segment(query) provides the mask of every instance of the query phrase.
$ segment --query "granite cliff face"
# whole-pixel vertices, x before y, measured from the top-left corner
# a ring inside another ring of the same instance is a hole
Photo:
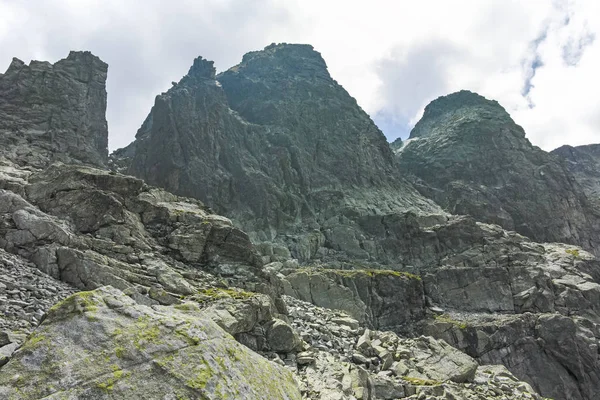
[[[77,146],[64,147],[50,135],[33,135],[44,110],[64,117],[52,120],[52,132],[61,132],[73,145],[81,132],[97,135],[95,143],[106,143],[106,130],[76,130],[73,121],[99,121],[96,106],[83,113],[80,103],[65,101],[28,107],[9,84],[0,95],[1,106],[19,116],[21,130],[3,131],[0,155],[0,397],[11,399],[109,398],[380,400],[405,399],[597,399],[600,395],[600,264],[594,255],[572,244],[542,243],[502,227],[472,211],[454,215],[442,210],[428,195],[453,212],[438,189],[411,175],[422,194],[399,175],[400,168],[379,130],[353,100],[328,74],[323,59],[308,45],[273,45],[245,56],[241,64],[217,76],[211,62],[197,57],[187,76],[159,97],[132,145],[111,155],[111,172]],[[570,182],[573,207],[562,218],[581,236],[593,216],[585,206],[591,197],[592,166],[579,177],[564,157],[550,156],[530,146],[497,104],[463,92],[457,99],[459,112],[446,115],[447,105],[430,107],[410,140],[392,145],[397,156],[424,142],[429,150],[448,142],[473,158],[469,145],[445,134],[453,123],[495,131],[502,126],[496,152],[485,149],[489,141],[474,142],[493,161],[537,168],[542,183],[535,181],[535,190]],[[71,53],[70,68],[40,75],[61,80],[52,95],[57,99],[77,98],[82,83],[91,84],[88,65],[105,65],[89,53]],[[488,209],[490,215],[521,207],[520,198],[502,197]],[[42,93],[48,81],[37,79],[30,81],[30,93]],[[493,175],[510,186],[514,182],[498,168]],[[514,157],[504,154],[507,148],[519,150]],[[105,94],[103,79],[94,88]],[[435,153],[444,164],[447,153]],[[477,186],[488,197],[489,186]],[[462,177],[465,187],[476,184]],[[583,162],[578,154],[570,162]]]
[[[53,161],[76,162],[101,166],[106,164],[108,157],[108,133],[105,115],[107,96],[105,86],[108,65],[89,52],[71,52],[68,57],[53,64],[33,60],[28,66],[15,57],[5,73],[0,75],[0,146],[11,151],[3,151],[3,156],[21,165],[44,166]]]
[[[596,208],[600,207],[600,145],[596,144],[574,147],[566,145],[552,151],[551,153],[563,159],[566,167],[571,173],[582,188],[588,197],[594,204]]]
[[[532,145],[525,137],[525,133],[498,103],[468,91],[462,91],[436,99],[426,107],[424,115],[411,132],[410,138],[395,152],[402,171],[413,176],[412,181],[422,194],[433,199],[450,213],[470,215],[481,221],[498,224],[506,229],[513,230],[540,242],[559,242],[577,244],[597,254],[600,250],[600,231],[599,214],[569,170],[555,157]]]
[[[367,238],[357,221],[361,218],[377,218],[411,211],[419,215],[444,214],[433,202],[421,196],[397,174],[392,154],[382,133],[348,93],[330,77],[323,59],[310,45],[269,45],[265,50],[246,54],[241,63],[216,77],[212,63],[198,58],[186,76],[169,91],[158,96],[152,110],[137,134],[135,142],[127,148],[116,152],[112,158],[125,171],[176,193],[201,199],[216,210],[229,216],[257,242],[279,240],[289,247],[297,258],[306,259],[327,248],[364,259],[386,259],[380,238]]]

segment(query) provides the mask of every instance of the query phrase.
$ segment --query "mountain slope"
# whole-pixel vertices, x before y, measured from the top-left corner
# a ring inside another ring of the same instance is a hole
[[[368,329],[343,311],[320,309],[303,301],[283,296],[284,274],[275,273],[278,262],[264,267],[247,235],[197,200],[181,197],[151,186],[137,178],[86,165],[72,147],[60,147],[44,134],[36,136],[27,130],[27,153],[21,153],[21,132],[1,132],[8,143],[0,149],[0,310],[0,397],[10,399],[64,398],[188,398],[315,399],[366,400],[425,397],[433,399],[478,397],[540,400],[539,395],[501,366],[480,367],[473,358],[432,337],[403,338],[394,333]],[[389,294],[377,302],[368,303],[371,327],[402,323],[406,316],[425,316],[423,285],[419,276],[381,270],[372,281],[371,293]],[[71,130],[73,118],[53,119],[52,132],[62,132],[76,145],[78,130]],[[80,105],[68,101],[49,108],[52,115],[78,115]],[[67,78],[52,96],[67,99],[81,82]],[[208,65],[200,60],[193,66],[202,86],[219,87],[202,69]],[[298,263],[278,247],[279,267],[298,268]],[[390,305],[411,304],[415,309],[397,316],[389,315]],[[416,228],[416,217],[408,214],[404,225],[425,236],[425,232]],[[456,228],[464,227],[466,238],[473,233],[473,223],[457,221]],[[356,271],[358,288],[362,277],[373,277],[373,271]],[[211,97],[194,96],[190,103],[201,99],[209,111]],[[34,93],[45,90],[43,78],[30,89]],[[161,127],[160,118],[146,120],[145,129],[152,129],[153,120]],[[74,64],[74,70],[85,69],[85,57]],[[448,245],[467,247],[471,245],[449,240]],[[106,131],[97,130],[99,141],[106,140]],[[400,225],[397,215],[385,223]],[[416,301],[407,301],[402,295],[416,296]],[[32,109],[45,110],[48,105],[40,104]],[[13,99],[2,97],[5,107]],[[209,133],[219,127],[205,125]]]
[[[600,251],[600,226],[598,214],[572,175],[557,158],[532,145],[525,137],[525,133],[498,103],[466,90],[436,99],[426,107],[423,117],[415,126],[408,141],[395,153],[402,171],[413,176],[413,182],[423,194],[433,199],[451,213],[471,215],[481,221],[499,224],[506,229],[514,230],[540,242],[560,242],[578,244],[596,253]]]
[[[551,153],[565,160],[565,165],[583,189],[590,200],[600,209],[600,144],[584,145],[575,147],[566,145],[553,150]]]
[[[366,258],[370,257],[361,238],[361,228],[349,225],[358,218],[413,212],[419,215],[444,214],[433,202],[423,197],[397,174],[392,153],[382,133],[348,93],[330,77],[323,59],[311,46],[279,44],[245,55],[241,63],[216,77],[212,63],[198,58],[186,76],[170,90],[158,96],[151,112],[138,132],[134,144],[113,154],[116,165],[126,166],[123,170],[176,193],[201,199],[216,210],[229,216],[248,232],[255,241],[286,240],[296,255],[307,254],[310,259],[326,241],[329,248],[338,249]],[[302,242],[301,249],[294,250],[294,243]],[[296,235],[291,244],[288,235]]]

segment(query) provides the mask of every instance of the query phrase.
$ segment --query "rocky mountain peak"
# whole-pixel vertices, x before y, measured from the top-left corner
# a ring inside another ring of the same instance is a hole
[[[209,79],[214,80],[216,75],[216,70],[214,66],[214,62],[204,59],[201,55],[194,60],[193,64],[190,68],[187,76],[203,79]]]
[[[15,57],[13,57],[11,63],[8,68],[6,72],[6,74],[8,74],[14,71],[19,69],[26,64],[21,60]],[[0,74],[0,76],[2,75],[4,74]]]
[[[108,130],[105,116],[107,96],[106,92],[107,64],[88,51],[71,51],[68,57],[53,64],[43,61],[31,61],[28,65],[15,57],[4,75],[0,75],[0,146],[3,150],[1,155],[17,163],[38,166],[44,166],[53,161],[61,161],[83,163],[95,165],[105,165],[108,157]]]
[[[550,152],[557,156],[563,161],[565,166],[581,186],[590,200],[600,209],[600,144],[585,145],[573,147],[568,145],[562,146]]]
[[[75,52],[57,63],[14,61],[7,74],[0,76],[0,398],[166,398],[327,400],[464,399],[542,400],[541,396],[579,400],[600,399],[600,265],[596,257],[578,247],[561,243],[537,243],[488,221],[537,239],[574,243],[598,251],[600,222],[564,165],[581,166],[592,190],[597,152],[589,150],[586,163],[574,148],[566,161],[534,147],[500,106],[471,92],[454,93],[431,104],[421,122],[425,135],[389,146],[380,130],[347,92],[330,77],[321,56],[307,45],[276,44],[245,56],[241,64],[216,77],[213,64],[199,56],[181,81],[159,96],[132,144],[113,157],[113,166],[145,180],[95,167],[49,162],[92,163],[103,154],[106,65],[89,52]],[[401,177],[390,146],[395,149],[402,171],[425,195]]]
[[[408,141],[401,151],[396,153],[402,171],[415,178],[414,182],[426,197],[432,198],[451,213],[470,215],[481,221],[498,224],[507,229],[516,231],[538,241],[552,241],[576,244],[596,253],[600,252],[600,236],[596,227],[600,222],[591,209],[587,198],[564,165],[551,155],[532,145],[526,137],[523,128],[516,124],[501,105],[469,91],[462,91],[435,99],[426,109],[423,117],[415,126]]]
[[[496,100],[489,100],[479,94],[466,90],[461,91],[442,96],[434,100],[426,106],[423,116],[411,131],[410,138],[422,137],[427,135],[440,134],[445,131],[437,129],[439,126],[450,122],[463,123],[470,121],[495,120],[514,123],[504,108]]]
[[[235,72],[241,68],[246,69],[246,74],[264,74],[266,71],[279,77],[292,77],[292,76],[308,78],[312,74],[318,74],[323,78],[330,78],[327,70],[327,66],[320,53],[314,50],[313,46],[306,44],[293,44],[283,43],[277,44],[273,43],[262,50],[250,52],[244,55],[241,63],[228,71]]]

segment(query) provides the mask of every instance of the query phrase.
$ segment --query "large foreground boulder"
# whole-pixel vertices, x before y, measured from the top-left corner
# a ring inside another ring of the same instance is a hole
[[[137,304],[121,292],[111,287],[104,287],[92,292],[81,292],[70,297],[50,310],[46,319],[7,365],[3,367],[0,376],[0,397],[6,399],[61,399],[65,398],[112,399],[285,399],[293,400],[302,398],[291,373],[245,348],[215,323],[203,317],[196,309],[158,306],[150,307]]]

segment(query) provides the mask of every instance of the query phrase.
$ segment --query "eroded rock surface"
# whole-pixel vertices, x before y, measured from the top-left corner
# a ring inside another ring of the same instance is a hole
[[[140,399],[154,398],[253,399],[301,399],[300,393],[291,373],[246,348],[198,311],[183,310],[173,307],[140,305],[114,288],[101,288],[96,291],[78,293],[52,308],[44,322],[3,368],[0,377],[0,395],[7,399],[72,398],[93,398],[102,399],[117,398]]]
[[[600,145],[596,144],[591,145],[577,146],[575,147],[566,145],[553,150],[551,153],[565,160],[566,167],[571,173],[583,189],[590,200],[595,204],[596,208],[600,207]]]
[[[351,258],[374,259],[384,256],[383,252],[370,251],[385,237],[367,238],[357,221],[359,216],[373,216],[373,222],[387,215],[412,211],[417,214],[445,214],[438,206],[420,195],[397,174],[392,153],[382,133],[356,102],[330,75],[320,54],[307,45],[278,44],[245,55],[240,64],[217,76],[211,62],[198,58],[185,76],[170,90],[158,96],[154,106],[130,146],[113,154],[113,163],[122,170],[175,193],[198,198],[219,212],[229,216],[257,242],[280,242],[290,248],[296,259],[310,259],[326,248]]]
[[[414,178],[420,190],[460,216],[448,214],[404,180],[380,131],[343,88],[330,77],[322,57],[309,46],[281,44],[247,54],[239,65],[216,77],[212,63],[199,57],[179,84],[157,98],[134,143],[111,157],[112,169],[133,172],[138,178],[84,164],[102,165],[87,152],[74,137],[81,132],[70,125],[81,104],[59,101],[61,135],[37,135],[46,106],[30,114],[25,103],[17,131],[4,136],[8,144],[0,150],[0,308],[9,314],[0,317],[0,393],[9,398],[60,398],[64,396],[99,398],[295,398],[331,400],[428,399],[541,399],[540,395],[573,399],[596,399],[599,373],[600,271],[596,257],[573,244],[539,243],[489,222],[495,222],[528,235],[576,243],[594,251],[594,217],[564,161],[532,148],[501,107],[469,93],[449,115],[431,106],[410,140],[391,146],[398,156],[420,143],[457,145],[463,128],[505,135],[490,160],[524,163],[536,179],[531,190],[546,191],[569,180],[574,193],[556,192],[542,199],[541,212],[569,211],[547,226],[514,222],[531,206],[509,197],[490,198],[490,186],[480,186],[488,214],[461,211],[430,192],[431,184]],[[87,53],[74,53],[65,70],[40,63],[10,66],[23,69],[24,78],[42,69],[51,81],[104,89],[102,76],[95,73],[96,59]],[[501,174],[492,174],[510,188],[521,180]],[[97,96],[83,121],[97,121]],[[566,204],[545,206],[555,196],[566,196]],[[501,151],[506,143],[518,150],[508,159]],[[78,290],[86,290],[53,307],[49,306]],[[34,92],[49,82],[35,80]],[[81,61],[90,60],[92,69],[80,68]],[[150,186],[139,177],[177,193]],[[201,201],[234,220],[216,214]],[[107,133],[99,127],[95,132],[104,139]],[[71,147],[59,144],[69,136]]]
[[[433,199],[451,213],[470,215],[481,221],[498,224],[506,229],[513,230],[540,242],[560,242],[580,245],[589,251],[599,252],[600,224],[597,213],[582,189],[564,165],[555,157],[532,145],[525,137],[525,133],[499,104],[469,91],[462,91],[436,99],[426,107],[423,117],[415,126],[409,139],[395,152],[402,171],[413,176],[412,181],[425,196]]]
[[[0,147],[3,147],[2,155],[19,164],[39,167],[47,165],[53,161],[75,162],[96,165],[106,165],[108,158],[108,133],[105,115],[107,98],[105,86],[108,65],[89,52],[77,52],[73,51],[64,59],[52,64],[42,61],[33,61],[27,65],[15,57],[5,73],[0,75]]]

